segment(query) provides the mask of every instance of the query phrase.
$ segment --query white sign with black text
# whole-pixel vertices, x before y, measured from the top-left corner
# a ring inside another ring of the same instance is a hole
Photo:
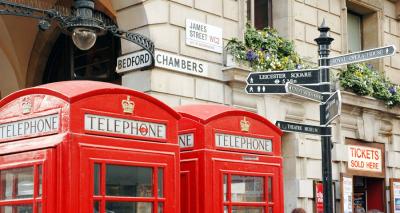
[[[180,134],[179,137],[179,142],[180,148],[189,148],[194,146],[194,134],[192,133],[188,133],[190,134]]]
[[[106,116],[90,114],[85,114],[84,119],[84,129],[88,131],[107,133],[124,135],[133,136],[137,136],[151,138],[162,139],[166,139],[166,126],[165,124],[149,122],[128,119],[124,119],[115,117]]]
[[[200,48],[219,53],[222,53],[223,48],[222,39],[222,30],[221,28],[206,24],[192,20],[188,19],[186,21],[186,45],[192,46]]]
[[[192,74],[202,76],[207,76],[208,74],[208,63],[193,59],[186,57],[173,54],[162,51],[156,50],[155,53],[155,66],[163,68],[177,71],[182,72],[188,74]]]
[[[0,140],[4,139],[7,140],[23,137],[31,137],[39,135],[43,135],[55,133],[58,131],[60,126],[59,121],[59,113],[55,114],[36,117],[22,120],[11,122],[0,124]]]
[[[146,50],[141,50],[143,51],[139,51],[128,54],[117,58],[117,62],[116,71],[117,73],[121,73],[129,71],[137,70],[151,65],[152,63],[151,57],[150,53]]]
[[[267,153],[272,152],[272,141],[268,139],[258,138],[248,137],[236,135],[224,134],[220,133],[216,133],[215,136],[215,144],[217,147],[228,148],[243,150],[256,151],[263,152]]]

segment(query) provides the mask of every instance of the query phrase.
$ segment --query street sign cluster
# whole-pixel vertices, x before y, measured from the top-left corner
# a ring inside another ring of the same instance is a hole
[[[330,91],[330,82],[324,82],[321,75],[322,69],[370,60],[394,55],[396,51],[395,46],[392,45],[383,47],[367,50],[329,58],[326,58],[328,66],[321,66],[315,69],[293,70],[282,71],[260,72],[250,73],[247,78],[247,85],[245,89],[248,94],[291,94],[315,101],[320,103],[320,126],[315,126],[281,121],[277,121],[276,125],[284,131],[293,132],[298,132],[311,134],[324,135],[331,132],[329,125],[334,119],[340,115],[341,111],[341,95],[339,90],[332,93],[325,91]]]

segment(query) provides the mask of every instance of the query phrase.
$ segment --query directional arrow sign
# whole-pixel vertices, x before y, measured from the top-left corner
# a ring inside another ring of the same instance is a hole
[[[247,85],[246,88],[246,92],[249,94],[282,94],[286,93],[284,85]]]
[[[286,82],[285,88],[286,92],[291,94],[296,95],[301,97],[319,102],[321,102],[322,101],[324,97],[322,93],[319,92],[312,89],[307,88],[299,85],[293,84],[288,82],[287,84]]]
[[[319,75],[320,72],[319,69],[307,69],[303,70],[292,70],[282,71],[260,72],[254,72],[249,74],[247,78],[247,84],[266,84],[283,85],[288,82],[299,84],[316,84],[320,82]]]
[[[258,84],[252,85],[254,84],[248,84],[246,87],[246,92],[249,94],[283,94],[287,93],[285,87],[285,85],[278,85],[262,84]],[[319,84],[315,85],[303,85],[303,87],[310,88],[308,89],[319,91],[319,90],[324,91],[330,90],[329,89],[329,84],[325,84],[317,85]]]
[[[296,132],[312,134],[328,136],[332,135],[331,134],[331,128],[329,127],[325,127],[309,125],[302,124],[289,122],[281,121],[277,121],[276,124],[276,126],[280,128],[282,131],[287,132]]]
[[[396,50],[394,45],[389,45],[391,46],[388,46],[372,49],[357,52],[339,56],[329,58],[329,66],[326,67],[333,67],[347,64],[360,62],[368,60],[380,58],[394,55]]]
[[[335,118],[341,114],[341,97],[340,90],[338,90],[330,96],[324,104],[323,102],[320,106],[320,113],[324,113],[325,117],[323,118],[322,119],[326,122],[324,122],[326,126],[330,124]]]

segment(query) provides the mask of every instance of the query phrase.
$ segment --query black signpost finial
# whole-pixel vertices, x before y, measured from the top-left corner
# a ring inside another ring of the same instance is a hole
[[[333,204],[332,181],[332,175],[331,152],[331,136],[328,134],[321,134],[322,169],[323,189],[323,193],[324,213],[333,213]],[[325,25],[325,18],[321,25],[318,29],[320,32],[320,36],[317,38],[315,40],[318,45],[320,74],[321,74],[321,82],[325,82],[329,85],[330,84],[329,73],[329,68],[325,67],[329,65],[329,47],[331,43],[334,39],[328,36],[330,28]],[[326,122],[326,110],[324,109],[324,105],[320,105],[320,124],[325,126]],[[330,92],[329,86],[327,91],[320,91],[323,92]],[[329,128],[325,128],[325,130]]]
[[[329,56],[329,51],[330,53],[329,46],[334,39],[330,37],[329,37],[328,33],[330,30],[330,29],[325,23],[325,19],[323,19],[323,21],[321,25],[318,29],[320,31],[320,35],[318,38],[314,39],[318,45],[319,47],[319,52],[320,58],[325,58]],[[325,66],[328,64],[319,64],[319,66]]]

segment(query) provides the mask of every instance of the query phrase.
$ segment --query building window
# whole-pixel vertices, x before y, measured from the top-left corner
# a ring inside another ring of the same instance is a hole
[[[348,52],[355,52],[359,51],[363,49],[362,40],[362,16],[355,13],[349,12],[347,14],[347,20],[348,40]]]
[[[272,26],[272,0],[247,0],[247,22],[257,29],[262,29],[266,27]]]
[[[375,8],[371,7],[367,4],[359,4],[354,1],[346,1],[347,10],[347,50],[350,52],[354,52],[359,51],[365,49],[375,48],[381,46],[380,39],[382,31],[378,26],[380,26],[381,19],[379,14]]]

